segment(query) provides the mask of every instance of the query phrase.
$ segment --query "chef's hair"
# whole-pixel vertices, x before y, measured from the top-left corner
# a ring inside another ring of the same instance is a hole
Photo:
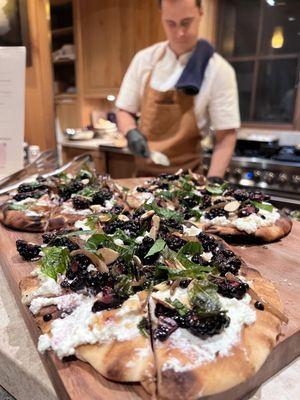
[[[202,0],[195,0],[196,5],[199,9],[201,6]],[[160,7],[161,7],[162,1],[163,0],[158,0],[159,6]]]

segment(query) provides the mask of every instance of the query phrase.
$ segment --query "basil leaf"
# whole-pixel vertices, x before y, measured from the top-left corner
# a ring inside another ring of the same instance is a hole
[[[166,243],[163,239],[159,238],[160,239],[157,239],[146,255],[145,257],[149,257],[157,253],[158,253],[163,250],[166,244]]]
[[[219,298],[217,294],[217,286],[209,281],[205,280],[203,281],[195,281],[192,287],[189,291],[189,298],[191,303],[198,314],[213,313],[219,312],[221,308],[221,304]]]
[[[44,254],[39,263],[41,267],[41,272],[46,275],[56,280],[59,273],[61,274],[65,273],[70,260],[69,251],[65,248],[53,246],[54,247],[43,248],[43,252]]]
[[[263,210],[267,211],[272,212],[274,207],[270,204],[267,204],[255,201],[251,201],[252,204],[256,207]]]
[[[173,302],[170,298],[166,298],[165,301],[172,305],[181,316],[182,316],[186,315],[189,311],[189,308],[187,307],[181,302],[177,299],[173,300]]]
[[[224,183],[220,185],[221,184],[214,183],[216,184],[210,183],[209,182],[206,186],[207,192],[208,190],[211,194],[220,195],[223,193],[226,188],[227,188],[228,184],[229,183],[225,182]]]
[[[198,253],[202,254],[203,252],[203,248],[200,242],[188,242],[179,250],[178,255],[184,254],[185,255],[193,255]]]
[[[207,272],[211,272],[211,268],[206,266],[202,266],[194,264],[193,266],[188,269],[182,270],[176,270],[166,267],[168,266],[162,265],[158,265],[156,268],[156,276],[159,278],[164,278],[164,280],[172,280],[193,279],[197,278],[201,279],[205,279],[206,278],[206,274]]]
[[[149,204],[147,203],[144,204],[144,208],[147,210],[152,210],[160,217],[166,219],[174,219],[175,221],[179,223],[183,221],[183,216],[178,212],[165,208],[159,207],[155,201],[153,201],[153,202]]]

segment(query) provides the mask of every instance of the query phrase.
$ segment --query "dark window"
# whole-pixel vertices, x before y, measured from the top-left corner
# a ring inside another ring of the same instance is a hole
[[[217,49],[233,66],[236,71],[239,89],[241,115],[243,122],[278,123],[294,125],[294,121],[299,120],[295,106],[299,91],[298,87],[300,66],[299,60],[300,50],[300,0],[219,0],[219,26]]]

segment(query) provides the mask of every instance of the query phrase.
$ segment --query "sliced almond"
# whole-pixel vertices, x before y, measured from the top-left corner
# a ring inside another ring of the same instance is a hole
[[[163,291],[169,289],[169,285],[166,284],[166,282],[162,282],[154,286],[154,290],[155,289],[159,291]]]
[[[143,265],[139,257],[135,255],[133,257],[134,264],[140,268],[143,268]]]
[[[98,205],[92,205],[89,207],[93,210],[92,211],[96,212],[100,212],[103,208],[102,206],[97,204]]]
[[[183,171],[183,170],[181,167],[176,173],[175,171],[175,175],[181,175]]]
[[[132,194],[129,194],[127,197],[126,201],[130,208],[138,208],[142,206],[145,200],[140,198],[139,197]]]
[[[109,265],[116,261],[119,256],[119,253],[109,248],[102,248],[98,250],[97,253],[98,254],[102,256],[104,261],[106,265]]]
[[[173,232],[172,234],[185,240],[191,242],[199,242],[198,238],[195,236],[189,236],[182,234],[178,232]]]
[[[157,302],[163,305],[168,308],[173,309],[175,309],[175,307],[166,301],[160,298],[154,294],[152,294],[152,299],[153,299]]]
[[[154,240],[156,240],[160,225],[160,217],[156,215],[153,215],[152,220],[152,226],[149,233],[149,237],[150,237]]]
[[[82,254],[89,258],[95,267],[101,272],[109,272],[108,268],[104,261],[101,260],[98,256],[93,253],[88,251],[88,250],[83,249],[79,249],[71,252],[70,255],[73,256],[78,254]]]
[[[140,220],[145,220],[151,217],[155,214],[154,210],[150,210],[141,215]]]
[[[101,216],[100,214],[98,218],[99,220],[99,221],[103,222],[107,222],[111,220],[112,216],[111,218],[111,215],[107,214],[101,214]]]
[[[129,220],[129,219],[126,215],[122,214],[121,213],[118,217],[118,219],[124,222],[130,221]]]
[[[228,203],[224,206],[224,210],[228,212],[233,212],[237,211],[240,206],[240,202],[239,202],[235,200],[233,201],[232,201]]]

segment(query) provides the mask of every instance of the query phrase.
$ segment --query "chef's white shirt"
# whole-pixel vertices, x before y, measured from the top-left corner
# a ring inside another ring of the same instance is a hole
[[[165,91],[174,89],[175,85],[179,79],[192,53],[193,52],[185,53],[177,58],[175,54],[168,45],[168,42],[160,42],[138,52],[134,57],[126,73],[122,83],[116,103],[117,107],[134,114],[139,113],[146,81],[151,71],[153,71],[150,83],[151,87],[159,91]],[[194,98],[194,110],[199,130],[209,126],[215,130],[219,130],[236,129],[240,127],[240,118],[236,77],[234,69],[225,59],[215,52],[208,62],[201,88],[199,92]],[[165,54],[162,59],[158,61],[164,50],[166,48]]]

